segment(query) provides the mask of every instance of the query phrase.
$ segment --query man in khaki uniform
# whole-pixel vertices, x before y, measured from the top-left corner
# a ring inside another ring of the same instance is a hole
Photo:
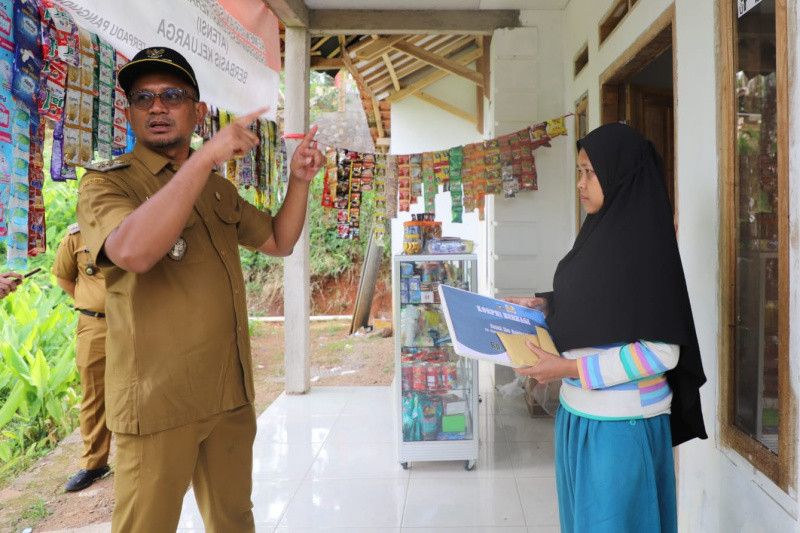
[[[254,532],[251,500],[252,446],[256,430],[245,287],[239,259],[239,244],[272,255],[290,255],[304,225],[310,182],[325,160],[313,142],[314,128],[305,137],[293,155],[287,193],[282,207],[274,217],[243,201],[232,184],[211,170],[214,166],[251,150],[259,141],[248,127],[266,108],[238,118],[193,153],[189,149],[191,134],[206,112],[192,68],[180,54],[168,48],[147,48],[138,53],[117,75],[128,98],[128,118],[138,141],[133,151],[104,167],[91,170],[81,180],[77,216],[92,259],[101,268],[106,280],[108,325],[106,388],[107,425],[115,434],[117,446],[113,532],[175,532],[184,495],[191,481],[208,532]]]
[[[58,248],[52,270],[59,285],[73,298],[75,309],[79,312],[78,320],[76,350],[76,363],[79,370],[83,394],[79,417],[81,434],[83,441],[82,469],[68,480],[64,490],[70,492],[82,490],[109,473],[108,458],[110,449],[111,433],[106,426],[104,391],[106,326],[105,317],[105,282],[98,268],[90,259],[90,252],[84,243],[78,224],[72,224]]]

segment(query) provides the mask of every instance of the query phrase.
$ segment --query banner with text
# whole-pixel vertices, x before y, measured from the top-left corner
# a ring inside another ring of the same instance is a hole
[[[97,34],[130,58],[141,49],[152,46],[164,46],[177,50],[189,61],[197,77],[202,100],[236,114],[245,113],[264,106],[271,107],[266,117],[274,120],[278,101],[279,73],[267,66],[264,41],[248,31],[215,0],[173,0],[154,4],[143,2],[110,2],[106,0],[57,0],[74,18],[78,25]]]

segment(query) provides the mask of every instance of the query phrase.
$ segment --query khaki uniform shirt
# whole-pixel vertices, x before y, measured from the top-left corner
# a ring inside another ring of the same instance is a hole
[[[138,144],[132,153],[123,155],[108,171],[88,171],[80,183],[78,218],[90,255],[102,269],[106,279],[108,329],[106,383],[107,425],[115,433],[148,434],[180,426],[252,402],[254,398],[245,291],[238,246],[259,247],[272,235],[271,215],[260,211],[240,197],[232,183],[213,173],[200,196],[181,234],[186,243],[185,252],[178,261],[166,255],[148,273],[138,274],[126,271],[110,263],[102,252],[105,239],[133,211],[166,184],[178,167],[168,159]]]
[[[71,281],[76,283],[74,293],[74,307],[101,313],[105,313],[105,283],[103,275],[95,265],[88,249],[84,244],[83,237],[77,225],[72,225],[58,247],[52,270],[53,274],[59,278]],[[89,275],[86,269],[91,266],[93,274]]]

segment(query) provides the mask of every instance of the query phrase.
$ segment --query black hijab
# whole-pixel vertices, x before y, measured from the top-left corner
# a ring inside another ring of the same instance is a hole
[[[706,380],[703,370],[685,279],[676,239],[671,210],[664,181],[663,164],[652,143],[627,125],[613,122],[595,129],[576,144],[587,152],[604,194],[603,206],[597,213],[587,216],[571,250],[560,262],[554,275],[552,305],[547,321],[559,351],[641,340],[648,340],[680,345],[680,357],[676,368],[666,373],[673,392],[671,422],[673,446],[696,437],[707,438],[701,412],[699,388]]]

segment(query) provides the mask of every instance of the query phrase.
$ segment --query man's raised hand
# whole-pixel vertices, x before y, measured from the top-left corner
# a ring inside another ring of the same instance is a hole
[[[290,166],[292,176],[304,182],[310,182],[325,162],[325,157],[317,147],[317,143],[313,140],[318,128],[314,125],[305,135],[293,154]]]
[[[243,156],[259,144],[259,138],[250,128],[251,124],[260,116],[267,112],[270,108],[264,107],[236,118],[231,123],[219,130],[208,142],[204,143],[202,147],[198,152],[209,158],[215,165],[219,165],[233,158]]]

